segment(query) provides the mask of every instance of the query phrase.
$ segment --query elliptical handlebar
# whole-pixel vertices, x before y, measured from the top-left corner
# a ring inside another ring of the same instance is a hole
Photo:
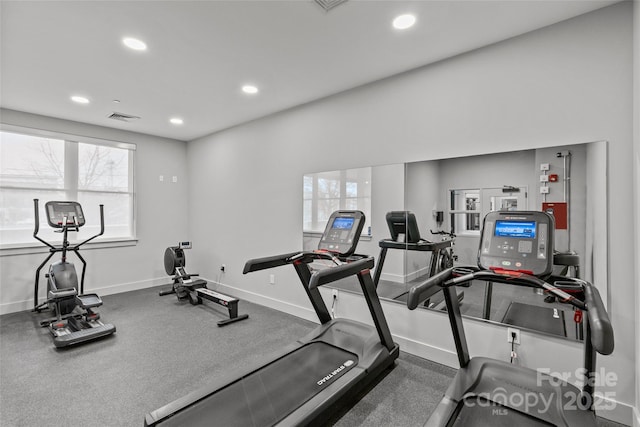
[[[37,199],[34,199],[34,211],[35,221],[33,237],[50,248],[54,250],[56,249],[56,247],[48,242],[37,236],[37,235],[39,231],[39,199],[35,198]]]
[[[37,236],[39,229],[39,199],[34,199],[34,213],[35,221],[33,237],[47,246],[52,249],[57,249],[54,245]],[[66,248],[69,250],[76,250],[81,246],[98,237],[104,234],[105,229],[104,220],[104,205],[100,203],[99,207],[100,215],[100,232],[97,234],[71,247]],[[79,230],[79,226],[75,217],[72,225],[68,224],[66,220],[63,222],[65,222],[62,226],[62,230],[73,228],[77,231]]]
[[[104,224],[104,205],[100,203],[99,207],[100,215],[100,224],[101,228],[99,233],[74,246],[73,250],[74,249],[78,249],[81,246],[98,237],[104,234],[105,229]]]

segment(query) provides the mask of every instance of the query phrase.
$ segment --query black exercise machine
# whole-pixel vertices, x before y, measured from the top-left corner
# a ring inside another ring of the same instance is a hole
[[[512,301],[499,321],[502,323],[568,338],[571,330],[572,337],[581,340],[585,339],[579,313],[574,313],[573,317],[565,315],[571,313],[556,306],[548,306],[527,304],[520,302]],[[550,280],[556,284],[561,283],[567,277],[580,278],[580,256],[573,252],[560,252],[553,250],[553,272]],[[486,282],[484,293],[483,318],[489,321],[491,316],[493,293],[493,282]],[[543,297],[544,303],[553,303],[559,300],[553,295],[548,293]],[[569,288],[575,288],[568,282]],[[572,329],[570,323],[574,324]]]
[[[466,425],[482,426],[543,425],[568,426],[596,426],[593,395],[596,366],[596,352],[607,355],[612,353],[614,346],[613,329],[597,289],[589,283],[580,279],[563,277],[557,282],[552,275],[554,218],[543,212],[492,212],[485,216],[478,255],[478,267],[451,268],[439,273],[422,284],[409,290],[408,309],[415,309],[425,297],[432,295],[434,288],[440,289],[444,294],[460,367],[451,386],[425,425],[431,426]],[[562,380],[532,369],[497,360],[481,357],[470,358],[458,302],[454,295],[455,287],[473,280],[481,280],[542,289],[574,307],[582,313],[585,332],[584,349],[584,385],[582,390]],[[536,400],[526,398],[535,395]]]
[[[48,327],[53,337],[54,345],[59,348],[81,343],[113,334],[116,330],[114,325],[101,323],[99,314],[92,309],[102,305],[102,299],[95,293],[84,294],[84,285],[86,262],[79,252],[80,247],[104,233],[104,220],[103,205],[100,205],[100,233],[72,246],[68,240],[68,233],[78,231],[85,223],[85,218],[80,204],[76,202],[62,201],[51,201],[44,204],[48,223],[57,232],[63,233],[62,245],[57,247],[37,236],[39,229],[39,200],[34,198],[35,227],[33,237],[49,247],[49,254],[36,270],[34,290],[34,312],[40,312],[46,308],[51,309],[56,316],[39,322],[42,327]],[[40,271],[53,255],[61,252],[61,260],[50,265],[46,278],[47,278],[47,300],[38,305]],[[79,293],[78,292],[78,279],[74,264],[66,260],[68,251],[74,252],[83,264]]]
[[[442,270],[444,266],[453,261],[452,259],[447,259],[448,251],[452,244],[452,240],[443,240],[438,242],[434,242],[422,239],[419,230],[415,214],[409,211],[391,211],[386,214],[386,220],[391,236],[389,239],[384,239],[379,241],[380,252],[373,277],[374,285],[378,288],[386,256],[388,250],[392,249],[430,253],[429,270],[427,277],[430,277]],[[423,305],[430,308],[439,309],[443,309],[443,303],[442,299],[438,300],[436,295],[434,299],[426,298]],[[401,293],[393,296],[393,300],[406,300],[408,291],[402,289]],[[464,297],[464,292],[460,292],[458,296],[460,302]],[[434,296],[438,291],[434,289]]]
[[[177,400],[145,416],[145,426],[208,426],[212,425],[237,426],[308,425],[321,424],[338,412],[392,367],[399,354],[399,347],[393,341],[370,274],[374,261],[372,257],[354,254],[364,222],[364,213],[357,211],[339,211],[332,214],[316,251],[297,252],[251,260],[245,264],[244,274],[286,265],[294,267],[321,323],[319,327],[287,348],[279,357],[263,366],[244,372],[233,381],[223,381]],[[346,319],[332,319],[318,288],[329,283],[354,275],[358,278],[375,326]],[[315,269],[310,265],[318,260],[327,263],[323,269]]]
[[[220,305],[228,309],[229,318],[217,322],[218,327],[249,318],[248,314],[238,315],[238,307],[239,299],[211,290],[207,288],[207,281],[202,279],[193,279],[199,275],[195,273],[190,274],[186,272],[186,261],[185,250],[189,249],[193,246],[190,241],[181,242],[176,246],[169,247],[165,250],[164,257],[165,272],[173,278],[173,283],[171,289],[161,291],[158,295],[163,296],[175,293],[179,300],[187,298],[192,305],[202,304],[205,299]]]

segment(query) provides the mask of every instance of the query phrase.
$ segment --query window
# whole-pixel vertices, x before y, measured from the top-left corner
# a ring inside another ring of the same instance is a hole
[[[462,189],[450,190],[450,209],[449,211],[451,222],[452,231],[458,235],[479,236],[480,232],[482,219],[488,213],[492,211],[507,211],[526,210],[528,193],[526,186],[504,186],[500,188]]]
[[[370,234],[371,192],[371,167],[324,172],[303,175],[303,232],[315,232],[322,233],[331,214],[337,210],[360,210],[365,213],[366,221],[362,234]]]
[[[480,233],[480,189],[471,189],[469,190],[450,190],[450,215],[452,228],[452,232],[462,235],[467,234],[475,235]]]
[[[133,167],[135,145],[84,138],[61,137],[54,134],[45,135],[40,132],[7,131],[1,130],[0,135],[0,244],[5,245],[17,245],[35,242],[33,237],[34,223],[34,199],[40,199],[40,236],[53,243],[61,239],[47,224],[43,206],[50,200],[71,200],[81,203],[87,224],[69,237],[72,241],[84,239],[98,233],[100,228],[99,205],[104,204],[105,230],[103,237],[114,239],[131,239],[135,237],[134,216]]]

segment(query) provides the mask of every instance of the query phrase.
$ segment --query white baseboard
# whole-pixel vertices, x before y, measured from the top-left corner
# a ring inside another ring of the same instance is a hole
[[[407,274],[406,277],[406,282],[412,281],[424,276],[425,278],[428,277],[429,271],[429,266],[427,266]]]
[[[254,303],[278,310],[315,323],[319,323],[315,312],[311,309],[275,299],[259,294],[234,287],[212,280],[206,279],[208,282],[216,285],[217,287],[216,291],[223,293],[227,293],[239,299]]]
[[[89,290],[88,292],[94,292],[102,296],[137,290],[163,285],[163,284],[170,288],[172,282],[170,277],[164,277],[160,278],[157,278],[119,284]]]
[[[629,426],[633,425],[635,423],[639,423],[635,425],[640,425],[637,408],[627,404],[611,399],[606,398],[600,395],[596,391],[595,396],[596,401],[600,400],[600,404],[596,404],[595,411],[596,411],[596,415],[605,419]]]
[[[395,274],[382,272],[380,276],[380,280],[403,284],[406,283],[406,279],[404,275]]]
[[[131,282],[91,289],[85,289],[86,293],[96,293],[101,296],[114,294],[153,287],[168,283],[168,279],[164,277],[162,278],[148,279],[146,280]],[[0,315],[23,311],[31,310],[33,307],[33,299],[18,301],[0,304]],[[45,301],[43,297],[38,302],[39,304]]]

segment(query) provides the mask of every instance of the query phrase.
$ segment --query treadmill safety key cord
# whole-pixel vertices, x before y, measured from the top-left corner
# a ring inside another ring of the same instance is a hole
[[[511,355],[510,362],[511,363],[513,364],[515,359],[517,359],[517,354],[515,350],[516,339],[517,333],[512,331],[511,334],[511,350],[510,357]]]

